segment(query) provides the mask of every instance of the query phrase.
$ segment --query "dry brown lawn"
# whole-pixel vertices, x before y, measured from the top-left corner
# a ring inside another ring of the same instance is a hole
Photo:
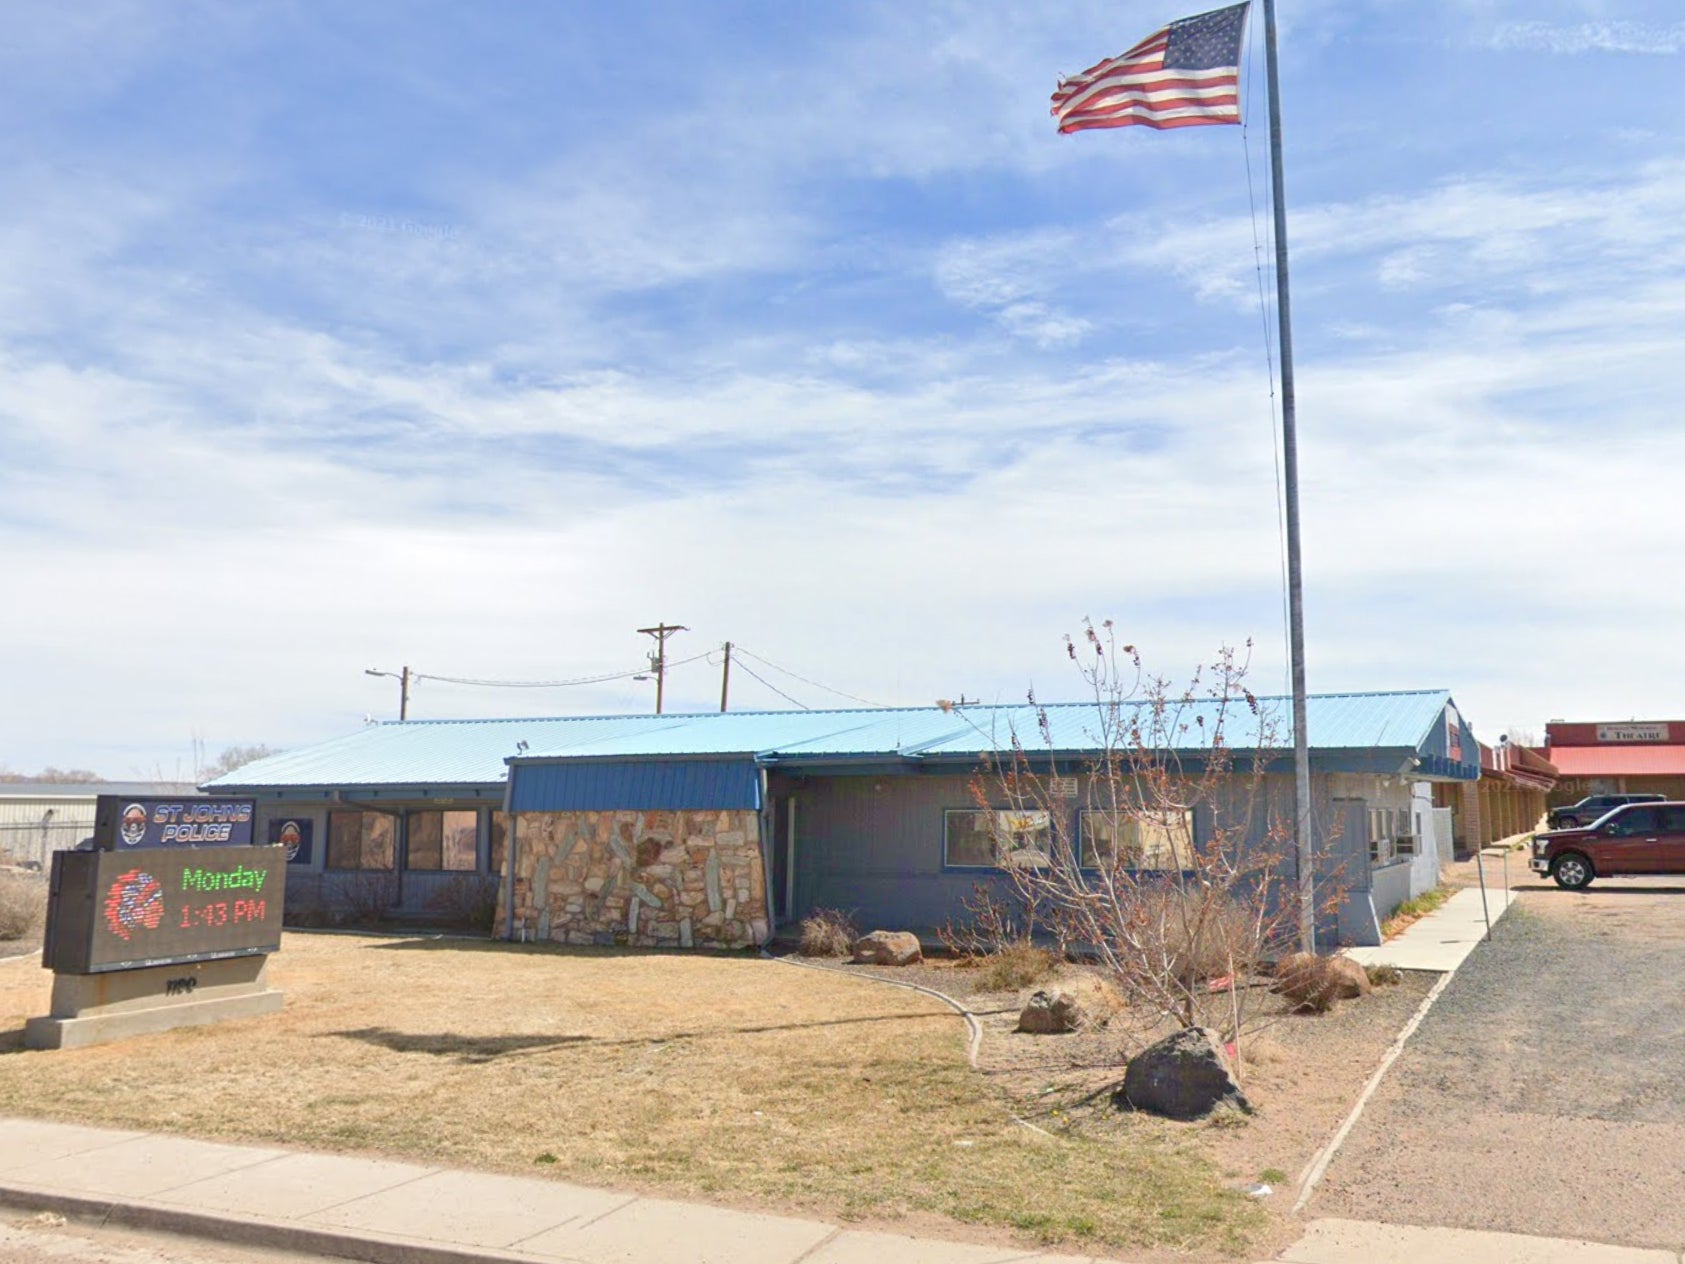
[[[0,962],[0,1112],[519,1172],[940,1233],[1216,1256],[1243,1253],[1263,1218],[1197,1150],[1198,1133],[1146,1128],[1045,1136],[1014,1122],[1015,1098],[966,1064],[964,1026],[952,1011],[923,995],[747,956],[568,950],[462,941],[289,934],[271,973],[288,998],[283,1014],[69,1052],[23,1052],[20,1037],[26,1016],[46,1012],[50,975],[29,962]]]
[[[1019,1116],[1062,1137],[1132,1146],[1159,1142],[1194,1148],[1232,1189],[1267,1183],[1274,1192],[1257,1205],[1262,1221],[1252,1226],[1251,1258],[1266,1258],[1302,1234],[1302,1224],[1291,1212],[1300,1174],[1338,1127],[1383,1054],[1421,1002],[1436,976],[1405,972],[1397,985],[1379,987],[1362,1001],[1339,1002],[1326,1014],[1295,1013],[1283,1000],[1266,994],[1253,998],[1256,1028],[1244,1043],[1243,1085],[1255,1112],[1247,1117],[1221,1111],[1205,1120],[1185,1123],[1117,1111],[1110,1102],[1130,1055],[1155,1033],[1117,1006],[1117,994],[1088,967],[1058,963],[1047,976],[1014,991],[992,988],[988,970],[936,959],[905,971],[877,970],[887,977],[912,978],[959,998],[984,1017],[980,1071],[1006,1096]],[[1035,986],[1076,992],[1095,1014],[1115,1013],[1112,1023],[1053,1038],[1015,1033],[1019,1008]]]

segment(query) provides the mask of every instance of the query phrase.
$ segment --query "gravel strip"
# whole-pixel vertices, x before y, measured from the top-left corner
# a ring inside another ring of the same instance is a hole
[[[1529,892],[1457,974],[1412,1040],[1331,1166],[1311,1214],[1497,1230],[1676,1249],[1685,1244],[1685,1095],[1679,1091],[1685,1064],[1685,991],[1679,987],[1685,891],[1604,883],[1577,897],[1553,891]]]

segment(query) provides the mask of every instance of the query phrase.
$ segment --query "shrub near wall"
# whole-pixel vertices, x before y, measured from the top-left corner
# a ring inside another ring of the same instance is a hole
[[[752,811],[623,811],[519,814],[516,821],[515,917],[517,934],[574,945],[626,945],[648,947],[744,947],[764,942],[768,932],[758,814]],[[497,934],[504,933],[505,904],[499,901]]]

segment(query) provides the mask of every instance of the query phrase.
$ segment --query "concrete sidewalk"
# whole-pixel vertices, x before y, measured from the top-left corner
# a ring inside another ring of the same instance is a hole
[[[1343,954],[1363,965],[1390,964],[1400,969],[1447,973],[1455,971],[1486,935],[1488,916],[1494,928],[1516,898],[1516,893],[1491,884],[1484,894],[1477,888],[1463,888],[1451,896],[1440,908],[1417,921],[1395,938],[1379,946],[1345,949]]]
[[[539,1179],[444,1169],[379,1160],[233,1145],[32,1120],[0,1119],[0,1205],[95,1217],[124,1226],[212,1238],[247,1245],[396,1264],[557,1264],[893,1264],[1017,1264],[1101,1264],[1090,1255],[1051,1254],[855,1230],[816,1221],[657,1199]]]
[[[209,1238],[234,1244],[392,1264],[883,1264],[1108,1264],[1085,1254],[1059,1254],[842,1228],[822,1222],[650,1198],[539,1179],[435,1168],[380,1160],[233,1145],[43,1121],[0,1119],[0,1207],[96,1218],[116,1226]],[[1682,1264],[1677,1253],[1519,1235],[1321,1219],[1275,1259],[1286,1264]]]

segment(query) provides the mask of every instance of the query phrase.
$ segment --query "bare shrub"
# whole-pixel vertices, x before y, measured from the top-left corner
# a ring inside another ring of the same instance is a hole
[[[1113,985],[1103,976],[1087,971],[1072,971],[1059,978],[1058,989],[1073,995],[1085,1009],[1093,1026],[1105,1026],[1126,1009],[1125,1003]]]
[[[1003,889],[979,882],[961,901],[962,915],[957,919],[950,919],[937,929],[937,935],[946,950],[966,964],[975,964],[1016,944],[1033,942],[1046,919],[1039,919],[1038,892],[1021,889],[1020,883],[1010,885]],[[1064,946],[1060,943],[1056,956],[1064,956]]]
[[[1303,1012],[1322,1013],[1331,1008],[1336,1000],[1356,998],[1371,986],[1367,970],[1344,958],[1304,953],[1294,953],[1282,959],[1276,966],[1274,988]]]
[[[286,877],[283,918],[286,926],[301,928],[318,928],[330,926],[334,920],[322,893],[322,879],[320,875],[289,872]]]
[[[10,870],[0,872],[0,941],[18,941],[33,937],[44,921],[46,903],[47,885],[38,875]]]
[[[439,885],[427,900],[428,908],[452,926],[462,927],[490,934],[496,917],[498,888],[496,879],[486,875],[459,873]]]
[[[972,921],[943,939],[978,955],[1034,933],[1066,953],[1089,958],[1115,988],[1143,1041],[1168,1021],[1183,1027],[1212,1027],[1236,1047],[1267,1018],[1262,964],[1296,943],[1299,924],[1291,796],[1273,797],[1267,775],[1277,753],[1276,716],[1247,689],[1245,658],[1226,648],[1183,689],[1145,671],[1135,647],[1117,644],[1110,623],[1092,625],[1066,645],[1094,705],[1080,731],[1072,731],[1070,714],[1036,709],[1038,734],[988,734],[996,752],[972,782],[978,814],[972,829],[989,829],[1001,880],[966,905]],[[1079,749],[1095,753],[1073,764],[1058,753]],[[1330,908],[1338,893],[1321,884],[1317,893]]]
[[[985,989],[995,991],[1016,991],[1044,981],[1054,972],[1060,961],[1058,954],[1025,938],[1005,945],[975,961],[979,971],[976,982]]]
[[[846,911],[834,909],[816,909],[800,923],[800,940],[798,951],[800,955],[815,957],[836,957],[849,955],[859,934],[857,926],[852,916]]]
[[[1331,1008],[1335,999],[1334,983],[1325,958],[1306,953],[1295,953],[1283,959],[1276,968],[1274,990],[1283,995],[1301,1011],[1309,1013],[1322,1013]]]
[[[1249,974],[1259,966],[1264,945],[1257,942],[1254,913],[1235,897],[1211,899],[1198,916],[1190,916],[1186,894],[1180,887],[1165,886],[1139,892],[1138,911],[1153,935],[1163,943],[1163,969],[1170,975],[1191,984],[1214,982],[1238,971]]]
[[[339,919],[345,923],[355,925],[376,925],[387,918],[396,902],[398,891],[396,874],[389,870],[363,870],[341,876],[335,895]]]
[[[1388,963],[1377,963],[1365,967],[1366,973],[1372,986],[1394,986],[1402,983],[1403,978],[1402,972],[1395,966]]]

